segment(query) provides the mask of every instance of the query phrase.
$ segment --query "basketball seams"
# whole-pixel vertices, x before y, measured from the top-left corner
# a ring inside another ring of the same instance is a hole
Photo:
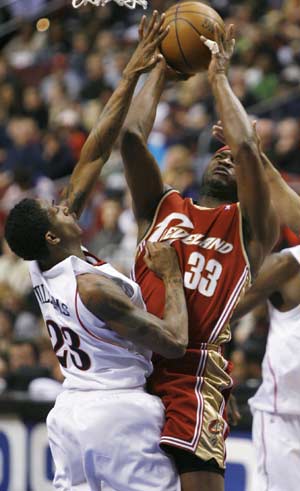
[[[179,7],[179,5],[175,12],[175,32],[178,46],[183,60],[185,65],[190,69],[192,68],[190,64],[188,62],[186,58],[183,50],[181,45],[178,33],[177,24],[177,15]]]
[[[199,12],[187,11],[179,11],[180,16],[182,14],[191,13],[195,15],[201,15],[201,17],[208,19],[213,23],[217,23],[219,28],[224,32],[224,29],[221,23],[215,19],[207,15],[203,14]],[[173,17],[175,13],[171,12],[172,13],[168,14],[167,15],[165,18],[165,22],[166,22],[168,17],[172,14]],[[177,17],[179,21],[180,20],[187,20],[187,19],[179,17]],[[171,21],[167,24],[171,24],[172,22],[172,19]],[[173,19],[174,22],[176,20],[174,19]]]
[[[181,13],[190,13],[212,19],[217,22],[222,26],[223,20],[221,16],[213,9],[206,5],[201,11],[201,7],[204,7],[204,6],[197,2],[189,2],[177,5],[172,7],[165,12],[167,18],[170,15],[174,15],[175,12]],[[193,10],[194,7],[197,10]]]
[[[199,36],[199,37],[202,36],[202,33],[199,31],[198,30],[189,20],[185,19],[179,19],[187,23]],[[208,51],[208,48],[207,49]]]

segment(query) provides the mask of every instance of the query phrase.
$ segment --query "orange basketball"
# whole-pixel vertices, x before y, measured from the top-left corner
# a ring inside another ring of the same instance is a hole
[[[207,69],[211,58],[211,54],[209,50],[201,41],[200,36],[202,35],[214,41],[214,25],[217,24],[222,32],[225,33],[225,28],[223,20],[215,10],[207,5],[196,1],[179,2],[166,11],[165,25],[170,25],[170,30],[168,34],[161,44],[161,51],[170,66],[178,71],[185,73],[195,73]]]

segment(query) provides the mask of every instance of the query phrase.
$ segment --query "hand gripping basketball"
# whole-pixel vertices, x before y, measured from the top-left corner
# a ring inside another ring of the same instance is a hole
[[[218,44],[214,41],[207,39],[204,42],[204,43],[210,50],[212,54],[216,54],[219,53],[219,49]],[[202,41],[204,38],[204,36],[201,36]]]
[[[202,42],[210,49],[212,57],[209,66],[208,71],[208,75],[211,82],[212,82],[215,76],[220,73],[227,73],[229,66],[230,60],[234,52],[235,40],[233,36],[233,32],[234,26],[231,24],[225,33],[225,36],[223,36],[218,26],[215,23],[214,28],[214,37],[215,41],[210,40],[202,35],[201,38]]]

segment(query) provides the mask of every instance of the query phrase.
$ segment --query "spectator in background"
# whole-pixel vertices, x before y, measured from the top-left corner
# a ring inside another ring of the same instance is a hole
[[[3,50],[4,54],[11,66],[17,69],[23,69],[32,66],[36,61],[38,54],[44,45],[46,38],[45,34],[39,32],[34,29],[34,25],[30,22],[22,21],[18,34],[15,36],[8,42]]]
[[[31,290],[31,286],[27,264],[15,255],[8,246],[8,245],[4,238],[2,241],[2,254],[0,257],[0,283],[7,285],[15,292],[20,295],[26,295]]]
[[[100,231],[92,241],[91,240],[90,247],[91,251],[98,257],[115,265],[114,257],[117,252],[123,237],[123,234],[119,226],[119,219],[123,208],[118,200],[108,198],[102,203],[100,211],[100,222],[102,223],[102,227]]]
[[[57,90],[57,86],[64,87],[65,93],[71,100],[75,100],[78,96],[81,86],[81,82],[80,78],[77,73],[68,66],[68,56],[59,52],[51,57],[51,73],[46,77],[42,80],[41,86],[41,92],[45,100],[51,103],[51,99],[53,98],[53,91]]]
[[[106,92],[111,90],[111,86],[110,88],[105,81],[104,75],[104,71],[101,59],[98,53],[92,53],[87,57],[85,67],[86,73],[86,77],[80,92],[80,98],[84,101],[95,99],[99,98],[102,92]]]
[[[49,377],[50,374],[47,368],[40,367],[39,362],[39,354],[37,346],[32,340],[22,339],[24,340],[14,340],[10,345],[8,354],[9,362],[9,373],[7,377],[7,388],[10,390],[27,390],[30,383],[33,380],[40,377]]]
[[[281,170],[288,173],[300,174],[299,151],[300,153],[300,133],[299,122],[293,118],[287,118],[278,123],[277,128],[277,137],[275,145],[275,161],[279,168]]]
[[[37,87],[29,86],[24,89],[22,96],[22,112],[25,117],[33,119],[41,130],[47,129],[48,119],[48,109],[46,105],[43,101]]]
[[[80,79],[82,81],[84,75],[86,58],[88,54],[90,42],[87,33],[81,31],[75,32],[72,37],[72,42],[70,55],[69,59],[69,63],[70,69],[74,71]]]
[[[8,134],[11,140],[11,145],[6,150],[6,157],[3,164],[3,169],[12,172],[17,168],[27,169],[31,173],[34,180],[42,174],[43,161],[42,156],[42,147],[39,139],[40,135],[36,124],[34,120],[30,118],[23,118],[19,117],[10,120],[8,127]]]
[[[46,133],[43,142],[43,151],[44,169],[45,175],[51,179],[57,179],[65,176],[70,175],[75,164],[75,160],[72,154],[70,147],[62,140],[60,135],[58,131],[50,131]]]
[[[18,92],[16,87],[8,82],[0,84],[0,103],[1,109],[7,116],[12,117],[20,113],[20,95]]]

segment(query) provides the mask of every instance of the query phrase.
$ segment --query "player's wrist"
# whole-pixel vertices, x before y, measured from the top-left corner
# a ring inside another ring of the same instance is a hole
[[[223,68],[220,68],[209,74],[210,83],[215,84],[221,81],[222,82],[227,82],[227,69]]]
[[[171,284],[173,285],[178,284],[182,284],[183,280],[182,281],[182,276],[180,272],[177,273],[171,272],[168,273],[162,276],[162,278],[165,283]]]
[[[136,83],[140,75],[139,71],[128,68],[123,69],[122,78],[125,82],[130,83]]]

